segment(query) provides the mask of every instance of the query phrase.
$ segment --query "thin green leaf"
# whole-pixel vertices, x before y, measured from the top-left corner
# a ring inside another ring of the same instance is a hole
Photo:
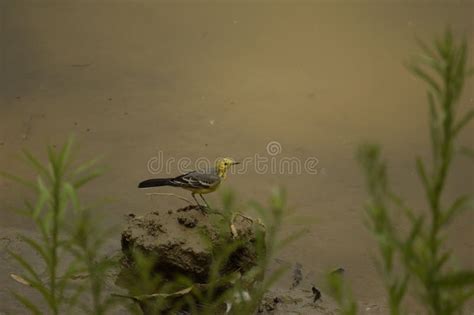
[[[435,40],[435,45],[438,51],[438,53],[442,58],[446,60],[450,58],[450,54],[452,49],[452,36],[451,31],[447,30],[443,39],[441,40]]]
[[[53,173],[53,177],[56,181],[60,176],[60,167],[58,163],[58,159],[57,154],[55,150],[52,146],[48,146],[47,149],[48,155],[48,159],[52,168]]]
[[[445,264],[449,259],[451,256],[451,251],[446,251],[445,253],[441,255],[438,261],[437,261],[435,266],[436,270],[441,270]]]
[[[441,89],[438,83],[430,76],[423,70],[419,67],[415,65],[411,64],[412,65],[408,65],[408,67],[412,72],[431,86],[431,87],[438,95],[441,93]]]
[[[442,76],[444,72],[444,69],[442,64],[437,60],[427,56],[421,55],[418,59],[421,63],[431,68],[435,71],[437,75]]]
[[[457,50],[456,58],[457,62],[455,66],[455,78],[459,79],[461,83],[462,82],[463,82],[465,78],[465,73],[467,57],[467,43],[465,39],[464,39],[461,44],[458,51]]]
[[[38,274],[34,269],[32,265],[26,261],[23,257],[15,253],[10,250],[8,250],[9,255],[17,261],[34,279],[36,281],[40,283],[41,283],[41,280]]]
[[[474,200],[472,196],[468,195],[464,195],[457,198],[446,212],[443,214],[441,222],[446,225],[449,222],[457,215],[461,212],[467,210],[473,209],[474,207]]]
[[[45,231],[45,219],[40,217],[39,217],[35,219],[35,223],[36,223],[40,231],[43,238],[43,241],[45,244],[49,244],[49,237],[47,231],[46,229]],[[26,208],[28,212],[28,216],[31,218],[35,208],[29,200],[24,200],[24,203]]]
[[[65,193],[69,198],[73,207],[73,210],[78,211],[80,210],[80,206],[79,199],[78,197],[75,189],[70,183],[66,182],[64,185],[64,191]]]
[[[471,109],[470,111],[466,113],[463,117],[455,126],[453,130],[453,134],[456,135],[473,119],[474,119],[474,109]]]
[[[50,180],[52,179],[51,175],[48,169],[39,162],[29,151],[25,150],[23,150],[23,153],[27,161],[36,169],[39,174]]]
[[[46,203],[46,202],[50,200],[50,194],[48,189],[45,185],[41,177],[38,177],[37,183],[39,196],[32,213],[34,219],[36,220],[40,215]]]
[[[416,160],[416,168],[419,176],[422,181],[423,184],[426,192],[429,198],[432,199],[431,185],[425,169],[423,161],[418,157]]]
[[[438,112],[434,98],[432,93],[428,91],[428,97],[430,112],[430,118],[429,123],[430,127],[432,150],[432,155],[434,162],[435,166],[437,166],[439,162],[439,154],[441,145],[440,140],[441,142],[440,125],[440,121]]]
[[[74,138],[71,136],[66,142],[63,146],[59,154],[58,163],[59,166],[61,170],[64,170],[70,160],[70,157],[74,141]]]
[[[422,49],[425,54],[429,57],[435,60],[437,59],[437,55],[436,54],[424,41],[417,37],[415,39],[418,44]]]
[[[409,281],[410,277],[408,274],[404,276],[401,283],[398,287],[398,289],[395,297],[398,302],[400,302],[403,298],[407,290],[407,288]]]
[[[87,161],[75,168],[74,173],[73,171],[73,176],[77,176],[88,171],[97,165],[102,158],[100,157],[97,158]]]
[[[441,278],[437,283],[441,286],[448,287],[455,287],[457,288],[474,285],[474,271],[472,270],[462,270],[460,271],[456,271]]]
[[[53,219],[54,213],[53,211],[46,211],[44,215],[42,221],[41,219],[42,224],[41,225],[46,234],[50,233]]]
[[[474,159],[474,149],[470,148],[466,146],[462,146],[459,151],[462,154],[472,159]]]
[[[20,235],[20,239],[23,241],[36,251],[42,258],[46,264],[47,265],[49,265],[49,258],[45,250],[40,243],[24,235]]]
[[[96,172],[92,172],[82,177],[75,181],[74,181],[73,185],[75,189],[78,189],[89,182],[98,177],[102,174],[101,173],[100,171],[94,171]]]
[[[48,288],[41,282],[39,282],[35,280],[25,276],[20,276],[12,274],[11,273],[11,278],[18,282],[31,287],[39,292],[50,306],[52,305],[52,302],[50,292]]]
[[[424,217],[422,216],[418,216],[418,217],[413,220],[415,221],[412,221],[412,227],[409,236],[406,241],[406,244],[410,246],[412,246],[413,243],[419,235],[421,230],[423,226],[424,221]]]
[[[24,179],[15,175],[2,171],[0,171],[0,176],[5,178],[16,182],[35,191],[37,191],[37,189],[36,185],[32,182]]]
[[[11,291],[11,294],[26,308],[34,314],[37,315],[42,315],[42,313],[38,308],[32,301],[27,298],[13,291]]]

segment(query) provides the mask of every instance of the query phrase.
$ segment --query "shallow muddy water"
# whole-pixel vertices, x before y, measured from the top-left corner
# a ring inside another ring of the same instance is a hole
[[[0,168],[26,176],[31,175],[19,158],[20,148],[26,148],[44,158],[46,144],[61,145],[70,133],[75,135],[80,146],[79,157],[85,159],[103,155],[109,171],[83,191],[84,202],[106,197],[109,201],[100,211],[110,224],[124,223],[124,214],[182,206],[182,201],[168,197],[150,198],[136,188],[138,182],[149,177],[178,175],[178,161],[225,156],[247,161],[246,169],[230,175],[220,189],[235,190],[241,205],[252,199],[265,203],[273,186],[285,186],[294,217],[285,224],[284,235],[306,226],[310,233],[280,253],[279,260],[301,265],[306,282],[319,286],[326,271],[343,267],[361,306],[362,314],[386,314],[385,295],[373,263],[374,242],[364,226],[362,206],[366,196],[361,175],[353,157],[357,144],[366,140],[382,143],[394,188],[418,209],[426,206],[414,168],[414,156],[429,154],[426,114],[425,86],[407,71],[402,64],[419,51],[415,36],[429,40],[443,31],[446,24],[469,39],[471,65],[474,61],[474,3],[467,1],[281,1],[232,1],[219,3],[199,1],[48,1],[0,0]],[[0,270],[0,314],[19,314],[19,307],[9,296],[8,289],[19,287],[8,276],[15,268],[4,252],[16,233],[31,230],[30,223],[7,210],[21,205],[25,191],[0,178],[0,239],[2,247]],[[474,215],[471,211],[455,222],[449,234],[449,242],[462,266],[474,268]],[[474,164],[466,158],[458,158],[449,181],[447,201],[461,193],[472,192],[474,185]],[[461,105],[463,109],[474,106],[473,80],[466,85]],[[473,146],[474,125],[470,125],[461,137],[462,144]],[[219,193],[206,197],[211,203],[218,204]],[[282,161],[290,158],[295,163],[291,169]],[[289,279],[279,284],[282,289],[292,285]],[[180,192],[164,187],[161,192]],[[159,167],[168,163],[169,171]]]

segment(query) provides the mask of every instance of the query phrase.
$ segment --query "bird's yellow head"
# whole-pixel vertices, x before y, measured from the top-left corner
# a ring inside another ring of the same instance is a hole
[[[237,162],[230,158],[221,158],[223,159],[219,159],[216,164],[216,168],[218,172],[218,175],[223,179],[225,179],[227,170],[233,165],[239,164],[239,162]]]

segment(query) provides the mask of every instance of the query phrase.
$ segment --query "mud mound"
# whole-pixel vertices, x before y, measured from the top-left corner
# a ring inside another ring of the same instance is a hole
[[[177,210],[161,211],[155,211],[139,217],[132,214],[128,225],[122,233],[121,243],[123,252],[128,260],[133,262],[133,252],[138,249],[142,253],[154,257],[154,270],[166,278],[172,278],[179,273],[198,282],[205,282],[208,277],[213,258],[217,250],[228,243],[230,238],[244,240],[241,245],[230,257],[225,268],[228,271],[237,270],[244,272],[256,265],[255,230],[252,221],[243,217],[236,217],[232,226],[228,225],[218,224],[216,222],[222,221],[222,217],[215,214],[208,214],[198,206],[188,206]]]

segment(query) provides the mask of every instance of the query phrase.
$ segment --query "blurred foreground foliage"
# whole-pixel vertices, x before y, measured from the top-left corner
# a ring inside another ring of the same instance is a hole
[[[377,266],[384,281],[391,315],[404,314],[403,300],[409,289],[413,290],[426,314],[439,315],[461,314],[466,303],[474,294],[474,270],[456,268],[453,263],[452,252],[447,248],[445,232],[455,217],[465,210],[473,209],[474,203],[473,195],[461,195],[450,204],[442,199],[451,166],[458,152],[472,152],[472,148],[464,148],[460,151],[455,141],[463,129],[474,117],[474,109],[463,114],[459,113],[459,102],[465,81],[473,72],[467,68],[468,45],[465,40],[459,41],[454,38],[452,33],[448,30],[441,39],[436,39],[431,47],[419,40],[423,55],[408,65],[408,69],[428,85],[429,125],[432,152],[431,161],[416,158],[416,169],[425,193],[429,211],[420,213],[410,207],[391,189],[387,174],[387,168],[378,145],[367,144],[359,147],[357,157],[365,176],[369,199],[365,207],[369,228],[378,243],[379,255]],[[342,314],[357,314],[357,305],[347,286],[338,275],[329,275],[329,282],[333,295],[340,304]],[[408,222],[408,231],[398,231],[396,224],[401,217]]]
[[[74,166],[73,155],[73,141],[71,137],[60,150],[48,146],[48,163],[43,164],[29,152],[24,151],[24,157],[32,167],[36,177],[33,182],[5,172],[0,173],[5,177],[15,181],[32,190],[36,197],[35,203],[25,200],[23,209],[16,210],[33,221],[40,236],[36,239],[23,235],[19,237],[40,256],[40,264],[27,261],[21,254],[10,251],[10,255],[20,264],[24,274],[11,276],[16,280],[31,287],[39,293],[48,308],[47,314],[59,314],[70,311],[75,307],[79,307],[87,314],[104,314],[112,304],[112,300],[102,294],[105,274],[113,263],[100,252],[107,237],[106,233],[98,226],[91,210],[82,206],[76,191],[101,174],[101,170],[96,167],[96,160]],[[24,295],[17,292],[12,292],[16,299],[20,302],[33,314],[42,314],[41,308]],[[86,303],[79,298],[86,289],[90,294],[91,303]],[[46,272],[40,272],[41,265],[45,266]],[[84,276],[86,281],[75,281]]]

